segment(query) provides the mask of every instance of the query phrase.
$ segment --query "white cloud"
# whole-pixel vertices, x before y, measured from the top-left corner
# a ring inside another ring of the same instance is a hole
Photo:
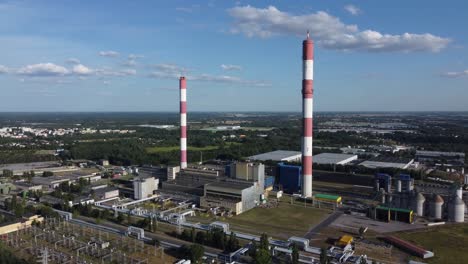
[[[347,12],[354,16],[356,16],[362,13],[361,9],[355,6],[350,4],[351,5],[346,5],[344,8]]]
[[[65,67],[51,63],[40,63],[38,64],[28,65],[19,69],[17,73],[21,75],[34,76],[62,76],[68,74],[69,72]]]
[[[66,63],[74,65],[79,64],[80,64],[80,60],[75,58],[70,58],[66,60]]]
[[[178,78],[183,75],[185,75],[192,70],[189,69],[175,64],[156,64],[151,67],[157,70],[152,72],[151,71],[150,76],[154,78],[171,79]]]
[[[6,66],[2,65],[0,65],[0,74],[5,74],[9,72],[9,70]]]
[[[115,70],[108,68],[101,68],[103,69],[99,69],[95,70],[96,75],[101,76],[107,76],[120,77],[131,76],[136,75],[137,71],[133,69]]]
[[[328,49],[347,51],[354,50],[373,52],[387,52],[394,51],[407,52],[424,51],[437,52],[447,47],[451,40],[447,38],[436,36],[428,33],[422,34],[404,33],[399,35],[383,34],[379,32],[371,30],[359,30],[357,25],[348,25],[343,23],[340,19],[329,14],[323,11],[302,15],[294,15],[278,10],[275,6],[270,6],[266,8],[257,8],[250,6],[245,6],[241,7],[235,7],[228,10],[229,15],[234,18],[235,22],[230,32],[236,34],[242,33],[249,37],[257,37],[266,38],[278,35],[290,35],[305,36],[305,32],[309,30],[312,37],[316,39],[318,44],[322,47]]]
[[[238,65],[231,65],[227,64],[228,65],[224,64],[223,64],[222,63],[221,68],[226,71],[238,70],[242,70],[242,67]]]
[[[188,13],[192,13],[193,12],[193,8],[183,7],[178,7],[177,6],[176,11]]]
[[[134,59],[130,59],[126,61],[122,64],[125,66],[130,67],[135,67],[137,64],[136,60]]]
[[[446,72],[441,74],[441,76],[445,77],[454,78],[463,77],[468,76],[468,70],[463,70],[465,71],[453,72],[454,71],[450,72]]]
[[[129,56],[128,54],[128,59],[130,60],[134,60],[144,58],[144,56],[142,55],[134,54],[130,54]]]
[[[227,83],[248,85],[255,86],[270,86],[270,84],[266,82],[262,81],[250,80],[241,79],[243,78],[226,75],[196,74],[187,74],[192,71],[189,69],[178,65],[172,64],[157,64],[152,67],[158,70],[151,72],[148,76],[152,78],[161,79],[177,79],[181,76],[185,76],[190,81],[212,82],[215,83],[222,83],[229,84]]]
[[[115,51],[110,50],[108,51],[100,51],[99,54],[100,56],[107,57],[118,57],[120,54],[119,53]]]
[[[78,64],[74,66],[72,70],[72,73],[79,75],[89,75],[93,74],[94,71],[91,69],[81,64]]]

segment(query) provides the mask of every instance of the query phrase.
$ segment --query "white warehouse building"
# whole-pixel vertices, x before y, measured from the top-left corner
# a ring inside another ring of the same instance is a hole
[[[249,160],[262,161],[272,160],[273,161],[294,162],[300,162],[302,156],[301,152],[297,151],[277,150],[275,151],[269,152],[256,155],[255,155],[248,157]]]

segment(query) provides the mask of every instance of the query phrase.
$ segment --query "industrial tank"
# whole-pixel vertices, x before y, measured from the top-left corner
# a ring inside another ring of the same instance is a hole
[[[460,199],[456,194],[449,205],[449,220],[455,222],[464,222],[465,208],[465,204],[462,199]]]
[[[401,180],[397,180],[396,183],[396,192],[401,192],[402,190],[402,184]]]
[[[435,195],[435,196],[431,202],[430,207],[431,217],[435,218],[436,219],[441,219],[442,217],[442,207],[444,203],[444,202],[443,198],[439,195]]]
[[[416,200],[415,201],[416,205],[415,210],[417,215],[419,216],[423,216],[424,214],[424,208],[425,198],[423,194],[422,193],[418,193],[416,196]]]

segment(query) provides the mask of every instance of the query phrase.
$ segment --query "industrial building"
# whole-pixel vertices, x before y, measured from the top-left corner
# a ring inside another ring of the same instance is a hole
[[[230,165],[229,172],[229,176],[234,179],[253,182],[258,182],[259,186],[264,186],[265,178],[265,168],[264,164],[260,163],[244,162],[238,162]]]
[[[259,204],[260,196],[257,188],[254,183],[246,182],[222,181],[224,182],[216,182],[205,185],[204,196],[200,198],[200,207],[205,208],[219,207],[227,210],[236,215],[243,213],[253,208]]]
[[[280,161],[287,162],[300,162],[301,160],[301,152],[297,151],[277,150],[275,151],[269,152],[251,156],[247,158],[248,160],[261,161],[269,161],[267,160],[282,162]]]
[[[92,188],[93,191],[96,199],[95,200],[97,201],[104,200],[112,198],[119,197],[119,189],[105,185],[101,186],[97,186]]]
[[[354,160],[355,160],[359,159],[357,155],[350,154],[332,153],[322,153],[313,156],[313,162],[317,164],[341,165],[344,165]]]
[[[358,165],[373,169],[378,168],[391,168],[406,169],[408,168],[413,164],[414,160],[409,158],[387,157],[380,156],[363,162]]]
[[[277,173],[279,181],[278,182],[281,189],[286,193],[292,194],[293,193],[297,193],[301,190],[302,182],[302,167],[295,165],[288,165],[280,162],[277,166]]]
[[[139,177],[134,179],[133,183],[134,191],[134,199],[138,200],[146,198],[152,196],[157,189],[159,184],[159,180],[154,178],[154,177]]]
[[[416,151],[415,159],[420,162],[440,162],[443,160],[449,163],[453,162],[458,163],[464,163],[465,159],[465,153],[459,152],[451,152],[429,151],[423,151],[420,150]]]
[[[444,170],[448,172],[459,172],[464,175],[465,153],[457,152],[450,152],[428,151],[417,151],[416,153],[415,160],[420,163],[422,163],[428,166],[432,166],[438,169]]]

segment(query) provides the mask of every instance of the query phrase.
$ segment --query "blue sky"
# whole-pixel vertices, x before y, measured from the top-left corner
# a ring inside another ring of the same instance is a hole
[[[178,76],[185,74],[188,79],[188,111],[301,111],[301,43],[308,28],[315,42],[314,109],[320,111],[468,111],[468,37],[466,33],[468,2],[464,1],[196,1],[41,1],[0,1],[0,89],[2,100],[0,111],[178,111]]]

